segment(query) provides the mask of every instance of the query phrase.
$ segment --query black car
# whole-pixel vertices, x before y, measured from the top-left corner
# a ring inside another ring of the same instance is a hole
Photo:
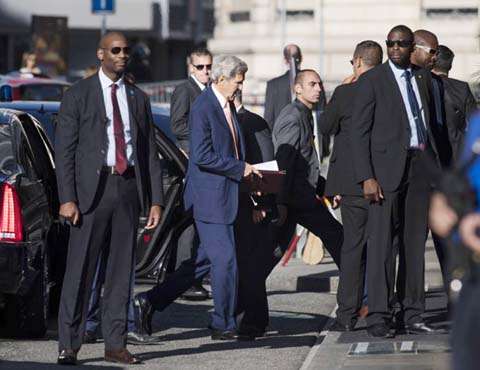
[[[57,218],[59,205],[55,175],[53,151],[48,138],[40,123],[31,116],[20,111],[5,109],[0,109],[0,295],[1,325],[6,334],[21,337],[40,337],[44,335],[47,327],[50,302],[54,306],[58,304],[61,283],[64,271],[68,237],[68,230],[60,225]]]

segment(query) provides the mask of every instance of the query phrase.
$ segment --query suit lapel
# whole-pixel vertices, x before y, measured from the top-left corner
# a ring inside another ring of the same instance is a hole
[[[136,144],[136,140],[138,135],[138,129],[140,124],[137,120],[137,110],[138,108],[137,95],[133,86],[125,80],[125,91],[129,110],[130,126],[131,133],[132,139],[132,143]]]
[[[100,81],[100,79],[97,72],[96,78],[92,80],[94,84],[94,88],[92,90],[94,102],[95,103],[97,107],[97,111],[100,112],[101,116],[101,120],[102,124],[105,124],[107,119],[106,116],[106,111],[103,93],[102,88]]]
[[[195,92],[196,96],[203,92],[202,91],[198,85],[192,77],[190,76],[188,79],[190,84]]]
[[[237,141],[239,146],[240,154],[239,152],[240,159],[244,160],[245,158],[245,146],[242,129],[241,128],[237,119],[237,116],[235,107],[233,103],[228,103],[231,104],[232,118],[235,128],[237,139]]]
[[[403,121],[406,125],[407,130],[410,132],[411,130],[408,117],[407,111],[400,88],[398,84],[394,74],[389,64],[388,60],[383,64],[386,77],[389,81],[389,84],[393,86],[391,90],[394,96],[394,99],[397,103],[403,117]]]
[[[427,99],[428,95],[427,93],[428,91],[426,86],[426,82],[424,77],[419,69],[412,66],[412,71],[415,77],[415,78],[419,92],[425,119],[425,123],[427,130],[431,130],[430,123],[430,114],[429,109],[430,103]]]

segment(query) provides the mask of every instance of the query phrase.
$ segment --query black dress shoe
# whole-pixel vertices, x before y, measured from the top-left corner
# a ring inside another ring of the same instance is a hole
[[[211,329],[211,339],[214,340],[234,340],[238,339],[238,335],[236,331],[232,330],[225,330]]]
[[[61,351],[57,359],[57,364],[64,365],[76,365],[77,363],[77,351],[75,351],[70,349],[66,349]]]
[[[353,330],[353,325],[349,324],[344,324],[337,320],[336,320],[332,326],[330,327],[330,331],[345,332],[349,332]]]
[[[139,322],[143,329],[148,335],[152,335],[152,327],[151,323],[153,314],[155,310],[149,301],[146,293],[143,292],[136,295],[134,301],[136,306],[138,310],[138,314]]]
[[[137,345],[149,345],[158,344],[160,341],[158,337],[151,336],[140,333],[136,331],[129,331],[127,334],[127,342],[128,344]]]
[[[367,331],[369,336],[375,338],[393,338],[394,336],[387,325],[384,323],[378,323],[372,325],[368,327]]]
[[[237,334],[237,340],[240,341],[252,341],[256,339],[257,338],[266,336],[265,335],[265,328],[260,328],[255,326],[251,326],[250,325],[246,326],[241,326]]]
[[[95,332],[89,331],[85,331],[83,338],[83,343],[86,344],[91,344],[96,343],[97,339],[97,336]]]
[[[141,364],[142,362],[141,360],[133,355],[125,348],[121,349],[115,350],[105,350],[105,354],[104,357],[105,361],[110,362],[126,364]]]
[[[405,330],[407,334],[432,334],[437,333],[436,329],[431,326],[430,326],[423,322],[417,322],[419,323],[407,324],[405,326]]]
[[[211,298],[211,293],[200,284],[199,285],[195,285],[190,288],[182,294],[182,298],[187,300],[196,301],[206,300]]]

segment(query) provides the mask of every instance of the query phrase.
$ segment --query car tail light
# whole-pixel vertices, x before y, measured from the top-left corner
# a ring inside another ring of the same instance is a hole
[[[0,241],[13,242],[19,242],[23,240],[23,228],[20,204],[16,190],[10,184],[4,183],[1,193],[0,214]]]

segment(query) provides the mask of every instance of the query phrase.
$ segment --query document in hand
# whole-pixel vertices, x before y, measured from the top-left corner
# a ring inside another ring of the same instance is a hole
[[[249,191],[254,192],[260,192],[264,194],[276,194],[280,192],[283,186],[283,184],[286,175],[286,171],[279,171],[277,161],[271,161],[253,165],[257,168],[263,177],[261,178],[255,175],[250,176],[245,182]]]

